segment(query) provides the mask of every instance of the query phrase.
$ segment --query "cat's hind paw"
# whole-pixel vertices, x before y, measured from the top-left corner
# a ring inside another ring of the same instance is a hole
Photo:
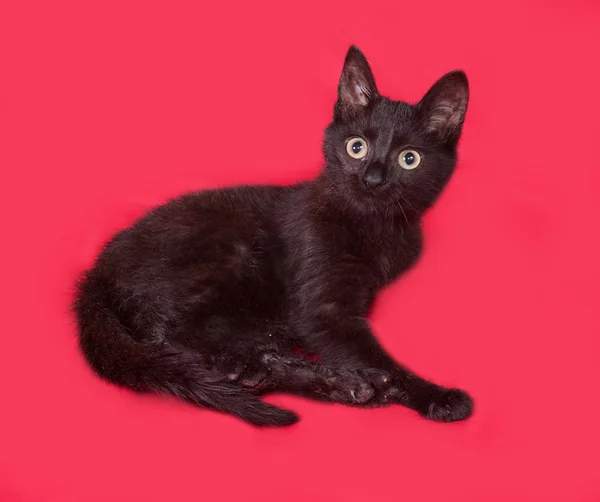
[[[327,394],[333,401],[345,404],[356,405],[363,405],[370,401],[376,394],[375,389],[368,380],[356,372],[346,371],[340,371],[326,379],[328,389]]]
[[[223,372],[226,374],[228,380],[239,384],[244,387],[258,390],[262,390],[268,386],[270,374],[270,369],[260,361],[248,359],[244,361],[240,360],[230,360],[224,366]]]

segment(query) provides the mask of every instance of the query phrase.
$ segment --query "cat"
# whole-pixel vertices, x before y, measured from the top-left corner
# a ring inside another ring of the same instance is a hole
[[[466,392],[429,383],[394,361],[374,338],[366,318],[377,292],[417,262],[422,247],[420,217],[433,205],[453,173],[469,95],[468,77],[461,71],[450,72],[438,80],[415,106],[379,95],[368,60],[356,46],[351,46],[344,61],[332,123],[326,128],[323,146],[325,167],[314,180],[289,186],[240,186],[186,194],[152,210],[130,227],[116,234],[99,255],[94,266],[79,278],[74,304],[81,350],[95,372],[106,380],[139,391],[151,391],[173,396],[193,404],[228,413],[256,426],[288,426],[300,420],[296,413],[265,403],[260,396],[273,392],[291,393],[325,401],[367,407],[401,404],[429,419],[445,422],[467,419],[472,413],[473,401]]]

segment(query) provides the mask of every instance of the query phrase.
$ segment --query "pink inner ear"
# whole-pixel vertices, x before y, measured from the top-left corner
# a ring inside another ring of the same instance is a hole
[[[366,106],[371,96],[371,94],[367,86],[366,86],[361,82],[356,82],[354,87],[356,94],[355,99],[356,103],[362,106]]]
[[[464,107],[459,100],[454,101],[446,99],[439,102],[429,111],[428,118],[428,123],[427,130],[430,132],[439,132],[444,133],[454,130],[460,126],[464,112]]]
[[[369,65],[364,56],[356,49],[351,49],[346,58],[340,81],[339,90],[340,101],[351,107],[367,107],[370,101],[377,93],[373,76]]]
[[[347,70],[349,70],[348,79],[342,89],[342,98],[343,100],[356,106],[367,106],[368,102],[371,97],[371,91],[367,83],[357,75],[359,73],[359,69],[353,66]]]

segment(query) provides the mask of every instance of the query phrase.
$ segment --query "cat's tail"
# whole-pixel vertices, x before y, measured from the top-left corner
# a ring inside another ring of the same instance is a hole
[[[295,413],[270,405],[241,387],[217,377],[200,354],[184,347],[165,342],[157,343],[140,342],[132,337],[111,310],[104,307],[82,283],[74,307],[78,323],[81,348],[87,360],[100,376],[109,381],[140,391],[151,391],[174,396],[196,405],[231,414],[256,426],[284,426],[296,423],[299,419]]]

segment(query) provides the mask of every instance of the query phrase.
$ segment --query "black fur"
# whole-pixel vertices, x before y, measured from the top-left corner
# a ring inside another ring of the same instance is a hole
[[[109,241],[93,268],[80,281],[75,305],[82,350],[92,367],[105,379],[139,391],[154,391],[179,397],[185,401],[235,415],[255,425],[289,425],[299,420],[295,413],[264,403],[259,396],[270,391],[287,392],[353,405],[378,406],[395,403],[410,407],[425,417],[441,421],[465,420],[472,412],[472,401],[464,391],[443,388],[424,380],[398,365],[379,345],[365,320],[376,293],[417,261],[421,248],[420,218],[439,196],[455,168],[456,152],[468,101],[468,82],[463,72],[451,72],[438,81],[418,104],[412,105],[379,96],[368,62],[356,47],[351,47],[346,58],[332,124],[327,128],[324,142],[325,168],[315,181],[284,187],[245,186],[187,194],[154,210]],[[421,154],[421,166],[407,171],[398,164],[399,153],[409,147]],[[350,137],[362,137],[368,146],[365,158],[355,159],[348,154],[346,143]]]

